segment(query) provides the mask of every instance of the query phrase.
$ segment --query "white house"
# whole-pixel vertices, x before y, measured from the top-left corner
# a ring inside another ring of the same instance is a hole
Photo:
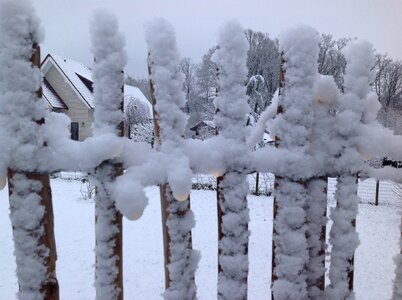
[[[92,73],[90,68],[78,62],[60,57],[49,53],[42,62],[41,67],[44,76],[42,86],[44,99],[48,102],[49,108],[53,111],[64,113],[70,117],[71,121],[71,139],[82,141],[91,135],[91,128],[94,118],[94,108]],[[135,98],[145,103],[149,110],[149,117],[151,117],[152,109],[152,105],[138,88],[132,86],[124,85],[124,97],[125,101]]]

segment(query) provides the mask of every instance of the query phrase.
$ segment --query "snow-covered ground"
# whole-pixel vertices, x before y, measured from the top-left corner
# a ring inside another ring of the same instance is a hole
[[[369,203],[374,201],[375,182],[371,179],[360,183],[359,190],[362,201],[359,205],[357,225],[361,243],[356,253],[356,267],[355,280],[357,299],[364,300],[390,299],[394,267],[393,258],[398,252],[399,229],[401,204],[393,191],[393,184],[381,183],[380,196],[380,206],[377,207]],[[57,273],[60,284],[61,299],[94,299],[95,291],[93,287],[94,243],[94,205],[92,201],[82,199],[81,189],[86,186],[80,180],[52,179],[53,198],[54,202],[56,239],[58,252]],[[125,299],[160,299],[164,287],[163,260],[159,197],[159,189],[155,187],[147,188],[147,194],[151,200],[142,218],[136,222],[124,221],[124,269]],[[192,208],[195,212],[197,224],[193,232],[194,247],[202,252],[202,258],[196,276],[199,299],[204,300],[216,299],[217,237],[215,191],[194,190],[191,194]],[[248,196],[251,222],[249,292],[249,300],[267,299],[270,288],[272,213],[272,197],[262,197]],[[0,191],[0,299],[15,299],[15,294],[18,288],[16,280],[11,227],[8,215],[8,200],[7,189]],[[333,180],[328,191],[333,192]]]

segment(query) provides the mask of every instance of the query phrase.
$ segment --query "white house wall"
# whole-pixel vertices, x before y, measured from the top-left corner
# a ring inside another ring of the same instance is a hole
[[[48,71],[45,76],[45,77],[56,92],[64,102],[68,108],[65,112],[70,118],[72,122],[78,122],[79,126],[79,140],[81,141],[92,135],[91,134],[91,127],[93,120],[93,110],[88,108],[82,101],[77,94],[65,80],[65,79],[53,65]]]

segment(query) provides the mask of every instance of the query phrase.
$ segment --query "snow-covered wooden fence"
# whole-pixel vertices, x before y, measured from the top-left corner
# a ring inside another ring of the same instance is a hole
[[[248,193],[247,174],[255,172],[269,172],[276,175],[273,244],[272,299],[353,299],[353,256],[358,243],[354,222],[357,212],[358,194],[364,195],[365,191],[357,189],[356,177],[358,173],[383,178],[389,175],[382,170],[374,171],[364,161],[361,154],[386,155],[399,159],[402,142],[376,122],[377,100],[370,92],[373,56],[371,44],[363,42],[352,43],[345,51],[347,63],[344,94],[339,91],[331,77],[319,75],[317,70],[318,42],[317,32],[310,27],[299,27],[284,34],[281,39],[282,56],[281,91],[250,132],[245,126],[249,109],[245,89],[247,45],[242,27],[235,22],[230,22],[220,31],[217,48],[213,58],[219,69],[215,122],[219,134],[207,140],[187,140],[183,138],[187,119],[181,109],[185,104],[183,77],[178,68],[180,59],[172,26],[164,20],[156,20],[148,25],[146,37],[149,49],[148,62],[154,112],[156,148],[123,138],[122,110],[124,70],[125,60],[124,41],[115,18],[104,12],[96,15],[91,26],[92,49],[94,56],[94,96],[96,104],[94,136],[81,143],[69,140],[66,117],[47,112],[41,99],[39,61],[40,28],[31,3],[27,0],[4,0],[0,7],[0,34],[5,40],[0,47],[0,64],[5,67],[0,71],[0,136],[4,142],[1,146],[0,176],[8,175],[19,292],[20,299],[59,299],[55,266],[56,252],[54,237],[49,173],[61,170],[78,170],[90,173],[97,186],[95,213],[96,217],[95,284],[97,299],[123,299],[122,215],[133,220],[140,218],[148,202],[144,190],[146,186],[160,184],[164,242],[166,299],[196,299],[195,271],[201,254],[192,247],[191,229],[196,225],[189,197],[194,174],[213,174],[217,177],[218,249],[218,299],[247,299],[249,219],[246,197]],[[337,202],[331,213],[332,224],[329,241],[331,245],[330,282],[325,283],[324,255],[327,197]],[[254,149],[267,128],[277,137],[276,146]],[[327,184],[327,177],[338,177],[335,192],[333,181]]]

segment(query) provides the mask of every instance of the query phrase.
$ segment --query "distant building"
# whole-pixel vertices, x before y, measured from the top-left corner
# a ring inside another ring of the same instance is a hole
[[[216,135],[216,128],[213,121],[209,121],[205,120],[198,123],[190,128],[192,138],[201,139],[203,140],[211,137],[215,135]]]
[[[43,92],[43,96],[52,111],[60,112],[66,114],[71,120],[71,139],[81,141],[92,135],[91,127],[94,120],[94,104],[93,89],[92,72],[90,68],[78,62],[51,54],[47,54],[41,65],[41,69],[44,76],[42,86]],[[149,110],[149,114],[151,117],[152,109],[152,105],[138,88],[128,85],[124,85],[124,97],[125,101],[135,98],[145,103]]]

